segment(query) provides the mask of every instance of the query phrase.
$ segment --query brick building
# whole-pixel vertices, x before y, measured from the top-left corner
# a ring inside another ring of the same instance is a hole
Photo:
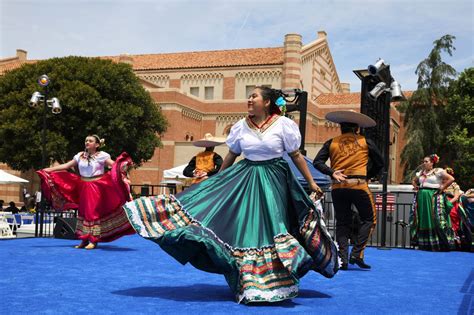
[[[314,157],[324,142],[339,133],[338,125],[325,120],[324,116],[329,111],[345,109],[360,110],[360,93],[350,93],[349,84],[341,83],[330,51],[326,32],[320,30],[314,40],[304,45],[299,34],[289,34],[285,36],[282,47],[157,54],[108,56],[100,57],[130,64],[136,74],[170,123],[168,130],[162,137],[163,147],[156,149],[153,158],[138,169],[132,172],[132,183],[137,184],[158,184],[162,179],[163,170],[187,163],[200,149],[193,146],[192,141],[203,137],[206,132],[218,136],[224,136],[232,124],[245,116],[247,112],[246,97],[255,86],[262,85],[278,88],[299,88],[308,92],[308,109],[306,127],[306,149],[309,157]],[[403,117],[392,107],[391,116],[391,152],[390,182],[397,183],[401,181],[402,171],[400,164],[399,155],[403,147]],[[25,51],[17,49],[17,56],[0,60],[0,74],[35,60],[27,60]],[[226,145],[215,148],[217,152],[224,156],[227,151]],[[299,112],[291,112],[292,118],[299,122]],[[0,197],[4,199],[4,193],[0,186]]]

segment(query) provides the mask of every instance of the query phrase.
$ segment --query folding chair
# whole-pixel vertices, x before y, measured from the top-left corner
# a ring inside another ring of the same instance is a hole
[[[10,229],[10,225],[8,222],[5,214],[1,213],[0,214],[0,238],[15,238],[15,237],[11,228]]]

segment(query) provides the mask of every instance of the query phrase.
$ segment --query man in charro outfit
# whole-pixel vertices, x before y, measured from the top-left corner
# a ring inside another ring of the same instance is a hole
[[[225,143],[225,139],[221,138],[213,137],[211,133],[207,133],[204,138],[193,142],[193,145],[199,147],[205,147],[205,150],[199,153],[193,157],[184,170],[183,173],[184,176],[193,178],[192,184],[196,184],[202,181],[215,174],[219,171],[223,161],[222,157],[218,154],[214,152],[214,147],[221,144]]]
[[[376,122],[366,115],[352,111],[335,111],[327,114],[326,119],[340,124],[342,134],[326,142],[318,153],[313,162],[316,168],[333,179],[332,190],[332,198],[336,216],[336,240],[339,246],[339,251],[342,261],[341,270],[347,270],[348,263],[357,264],[360,268],[367,269],[371,268],[364,260],[364,249],[376,223],[376,215],[374,202],[372,194],[368,187],[368,179],[378,175],[383,167],[383,158],[373,142],[358,133],[359,127],[365,128],[375,126]],[[360,219],[359,231],[349,259],[348,250],[348,239],[351,232],[352,214],[351,205],[356,205]],[[325,164],[329,158],[331,163],[330,167]]]

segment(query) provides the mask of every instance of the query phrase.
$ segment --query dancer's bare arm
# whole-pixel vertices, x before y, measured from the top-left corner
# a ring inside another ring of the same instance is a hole
[[[230,150],[224,159],[224,160],[221,167],[219,172],[220,172],[226,169],[226,168],[232,166],[235,161],[235,159],[239,156],[231,151]]]
[[[72,160],[68,162],[63,164],[58,165],[53,167],[45,168],[44,171],[49,172],[66,170],[71,168],[77,166],[77,162],[74,160]]]

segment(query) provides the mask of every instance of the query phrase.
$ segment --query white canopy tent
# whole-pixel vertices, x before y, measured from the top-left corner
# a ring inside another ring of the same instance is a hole
[[[187,177],[183,175],[183,172],[187,164],[185,164],[166,170],[164,170],[163,175],[163,180],[159,183],[163,185],[180,186],[189,186],[190,182],[192,179]]]
[[[164,170],[163,175],[164,179],[186,179],[187,177],[183,175],[183,172],[187,164],[185,164],[166,170]]]
[[[16,224],[15,217],[10,214],[8,214],[0,213],[0,238],[13,238],[17,237],[13,234],[12,228],[10,226],[10,224],[12,224],[7,221],[7,215],[8,215],[13,218],[15,226]],[[0,170],[0,184],[15,184],[28,183],[28,181],[24,179],[11,174],[6,172],[2,170]]]
[[[29,181],[6,172],[2,170],[0,170],[0,184],[12,184],[29,183],[27,182]]]

